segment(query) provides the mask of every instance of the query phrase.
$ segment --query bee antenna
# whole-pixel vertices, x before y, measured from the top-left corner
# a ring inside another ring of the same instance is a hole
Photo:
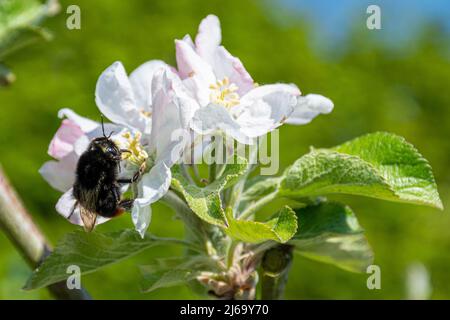
[[[103,114],[99,115],[101,116],[101,123],[103,136],[106,137],[104,126],[104,118]]]

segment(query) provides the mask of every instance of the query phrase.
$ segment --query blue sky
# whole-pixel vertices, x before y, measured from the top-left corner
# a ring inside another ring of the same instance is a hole
[[[428,21],[432,21],[441,23],[450,37],[450,0],[337,0],[281,0],[287,8],[296,10],[313,25],[314,35],[315,40],[320,39],[319,45],[323,45],[324,42],[333,43],[337,43],[345,39],[350,29],[355,27],[355,22],[359,21],[356,27],[360,25],[365,28],[366,14],[367,7],[371,4],[379,5],[381,9],[382,30],[377,31],[380,38],[394,45],[408,41]]]

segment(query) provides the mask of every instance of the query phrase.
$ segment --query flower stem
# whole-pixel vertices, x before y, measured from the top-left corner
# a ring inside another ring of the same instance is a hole
[[[239,217],[241,219],[246,219],[248,218],[258,210],[262,207],[276,198],[277,194],[278,191],[271,193],[263,197],[246,208]]]
[[[209,165],[209,174],[208,183],[211,183],[216,179],[217,165],[216,163],[211,163],[213,164]]]
[[[257,149],[253,148],[249,157],[249,165],[245,173],[241,178],[233,187],[229,202],[229,206],[233,209],[233,214],[237,215],[242,194],[243,193],[246,181],[251,172],[256,168],[256,165],[251,164],[255,162],[256,162],[257,156]]]
[[[270,249],[265,252],[261,263],[262,271],[262,290],[261,299],[266,300],[277,300],[282,299],[290,268],[292,264],[293,256],[293,246],[289,245],[278,245],[278,246]]]
[[[187,166],[183,164],[180,165],[181,169],[181,172],[183,175],[191,184],[196,185],[196,184],[189,172]]]
[[[207,233],[202,222],[182,199],[173,191],[169,190],[164,196],[161,201],[167,205],[175,211],[180,219],[184,222],[190,237],[196,239],[199,243],[203,243],[208,239]]]
[[[26,210],[14,189],[7,179],[3,171],[0,166],[0,227],[4,232],[32,269],[38,267],[40,263],[51,251],[50,245],[38,227],[33,221],[29,214]],[[48,289],[55,298],[60,299],[72,299],[79,300],[92,299],[84,289],[76,290],[78,289],[69,290],[64,281],[49,286]]]

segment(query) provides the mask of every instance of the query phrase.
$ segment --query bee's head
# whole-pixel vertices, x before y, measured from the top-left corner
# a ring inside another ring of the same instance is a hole
[[[107,137],[98,137],[93,140],[90,144],[88,149],[92,151],[95,151],[99,152],[103,154],[112,160],[115,160],[120,159],[121,155],[121,151],[113,141]]]
[[[90,144],[88,148],[90,150],[99,152],[103,154],[107,157],[112,160],[116,160],[121,159],[121,151],[117,146],[110,138],[113,133],[112,131],[107,137],[105,131],[103,119],[103,114],[101,117],[101,123],[103,135],[102,137],[95,138]]]

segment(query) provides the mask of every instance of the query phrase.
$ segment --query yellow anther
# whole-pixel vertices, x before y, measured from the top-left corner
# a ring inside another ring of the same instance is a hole
[[[122,134],[122,137],[126,139],[125,143],[119,142],[120,147],[129,151],[130,152],[122,152],[122,159],[128,161],[137,166],[140,166],[147,160],[148,156],[147,152],[143,148],[140,142],[141,137],[141,133],[137,132],[133,137],[130,132],[127,131]]]
[[[152,116],[152,112],[150,111],[146,111],[146,110],[142,108],[143,109],[140,109],[141,116],[142,115],[145,117],[150,118]]]
[[[210,85],[209,87],[212,91],[210,94],[210,98],[211,102],[222,105],[228,108],[232,107],[239,104],[240,99],[239,95],[236,91],[239,89],[234,83],[230,83],[229,78],[225,77],[223,80],[219,80],[215,83]]]

